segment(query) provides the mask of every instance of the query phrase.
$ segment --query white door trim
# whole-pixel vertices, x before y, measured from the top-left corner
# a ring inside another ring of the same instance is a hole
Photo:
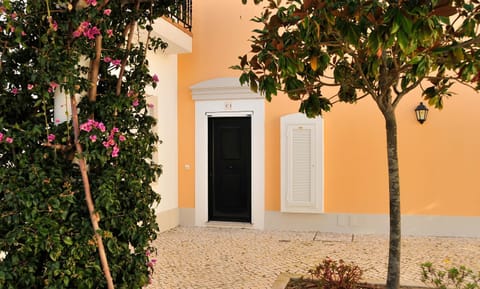
[[[252,224],[253,228],[260,229],[264,229],[265,207],[264,177],[265,169],[264,110],[264,101],[262,96],[251,97],[251,93],[243,99],[233,98],[227,94],[222,97],[216,95],[215,100],[209,97],[207,88],[200,83],[192,87],[192,94],[195,95],[195,87],[201,87],[202,95],[206,95],[205,101],[196,97],[195,110],[195,226],[205,226],[208,222],[208,117],[231,117],[246,113],[251,114],[252,126],[252,188],[251,192],[252,210]],[[233,84],[232,79],[226,78],[228,85]],[[212,82],[217,84],[222,78]],[[212,88],[215,93],[218,93],[218,89]],[[239,83],[234,89],[240,87]]]

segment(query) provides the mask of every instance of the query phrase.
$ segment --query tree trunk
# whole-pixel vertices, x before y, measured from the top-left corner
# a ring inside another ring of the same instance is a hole
[[[394,109],[386,109],[388,110],[383,112],[386,122],[387,148],[388,161],[389,191],[389,213],[390,223],[389,246],[389,254],[387,280],[387,289],[398,289],[400,284],[401,231],[400,191],[399,172],[397,145],[397,127]]]
[[[102,237],[99,233],[100,228],[99,223],[99,215],[95,212],[95,208],[92,195],[90,189],[90,185],[87,170],[87,165],[85,159],[83,155],[83,150],[79,141],[79,133],[80,133],[78,116],[77,105],[76,100],[74,94],[71,98],[72,120],[73,125],[74,129],[74,141],[76,149],[79,159],[79,165],[82,177],[84,187],[85,197],[94,233],[94,236],[97,244],[99,256],[100,260],[107,284],[107,289],[115,289],[108,262],[107,257],[106,251],[103,242]]]

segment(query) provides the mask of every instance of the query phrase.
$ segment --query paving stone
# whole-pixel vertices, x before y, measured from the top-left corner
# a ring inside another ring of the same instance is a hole
[[[262,231],[249,229],[231,228],[221,228],[179,227],[160,234],[154,244],[158,251],[153,283],[146,289],[269,289],[281,272],[306,275],[308,270],[321,262],[324,258],[341,259],[349,263],[354,263],[364,270],[364,280],[385,280],[388,260],[388,237],[384,235],[353,235],[310,232]],[[420,264],[427,261],[437,264],[463,265],[480,272],[480,238],[403,237],[401,267],[402,271],[401,284],[420,284]]]

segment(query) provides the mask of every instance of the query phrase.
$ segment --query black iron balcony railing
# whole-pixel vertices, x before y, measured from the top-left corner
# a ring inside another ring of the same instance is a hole
[[[175,22],[177,22],[181,24],[187,29],[191,32],[192,26],[192,0],[175,0],[175,3],[170,10],[170,12],[168,16]]]

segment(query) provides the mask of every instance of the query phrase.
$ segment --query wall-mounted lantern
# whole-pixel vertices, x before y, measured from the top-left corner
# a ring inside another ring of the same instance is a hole
[[[419,123],[422,124],[426,121],[429,109],[421,102],[420,103],[415,109],[416,118]]]

